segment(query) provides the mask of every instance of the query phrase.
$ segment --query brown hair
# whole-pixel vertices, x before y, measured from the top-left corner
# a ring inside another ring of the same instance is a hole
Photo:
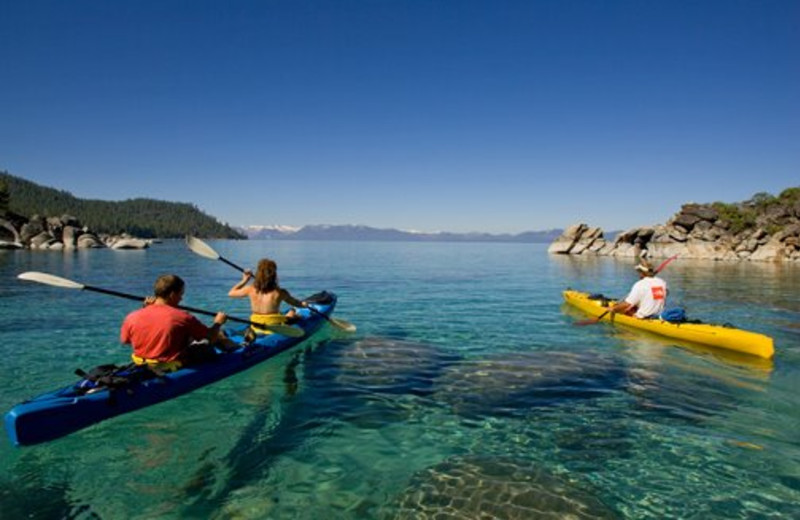
[[[259,261],[253,285],[257,292],[262,293],[270,292],[279,288],[277,277],[277,264],[271,259],[266,258]]]
[[[163,298],[167,298],[171,294],[175,292],[179,292],[184,288],[185,283],[179,276],[172,274],[167,274],[159,277],[156,281],[154,287],[154,293],[156,297]]]

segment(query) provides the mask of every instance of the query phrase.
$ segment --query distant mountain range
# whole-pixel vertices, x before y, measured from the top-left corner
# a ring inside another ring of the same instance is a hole
[[[146,199],[131,199],[123,201],[109,201],[81,199],[66,191],[43,186],[0,170],[0,219],[15,216],[16,220],[27,221],[31,216],[50,217],[73,216],[96,233],[115,233],[126,232],[142,238],[178,238],[190,234],[203,238],[240,238],[278,240],[394,241],[417,242],[494,242],[517,243],[551,243],[563,233],[564,229],[556,229],[508,234],[436,232],[432,233],[377,228],[361,225],[311,225],[302,227],[278,226],[260,226],[232,227],[201,211],[192,204]]]
[[[235,228],[251,239],[280,240],[331,240],[354,241],[404,241],[427,242],[499,242],[522,243],[550,243],[563,233],[564,229],[555,229],[544,231],[529,231],[516,234],[463,233],[444,232],[428,233],[376,228],[360,225],[311,225],[298,228],[286,226],[251,226]]]

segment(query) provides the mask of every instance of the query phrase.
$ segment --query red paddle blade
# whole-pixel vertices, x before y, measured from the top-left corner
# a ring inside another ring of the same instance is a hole
[[[592,318],[594,319],[583,320],[575,322],[573,322],[574,327],[575,326],[584,326],[591,325],[599,323],[600,320],[596,319],[598,318]]]

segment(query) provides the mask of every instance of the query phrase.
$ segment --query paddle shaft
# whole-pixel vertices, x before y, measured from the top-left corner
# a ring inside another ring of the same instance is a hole
[[[219,260],[236,269],[243,273],[246,271],[241,267],[221,256],[219,256]]]
[[[594,323],[596,323],[602,320],[603,317],[611,311],[609,310],[607,310],[604,312],[596,318],[594,319]]]
[[[141,302],[144,301],[144,297],[139,296],[102,288],[87,285],[83,285],[82,289],[86,290],[119,297]],[[190,312],[214,317],[218,313],[210,311],[184,306],[178,305],[177,308]],[[263,326],[244,319],[228,316],[227,320],[247,324],[258,327],[262,327]]]
[[[664,261],[655,269],[654,274],[657,274],[661,272],[667,265],[678,257],[678,255],[677,254],[670,257]]]

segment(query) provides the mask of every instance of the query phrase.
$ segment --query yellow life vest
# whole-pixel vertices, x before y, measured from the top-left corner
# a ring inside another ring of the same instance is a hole
[[[154,359],[142,358],[132,353],[131,358],[136,365],[148,365],[161,371],[168,372],[176,371],[182,367],[182,363],[179,361],[162,361]]]

